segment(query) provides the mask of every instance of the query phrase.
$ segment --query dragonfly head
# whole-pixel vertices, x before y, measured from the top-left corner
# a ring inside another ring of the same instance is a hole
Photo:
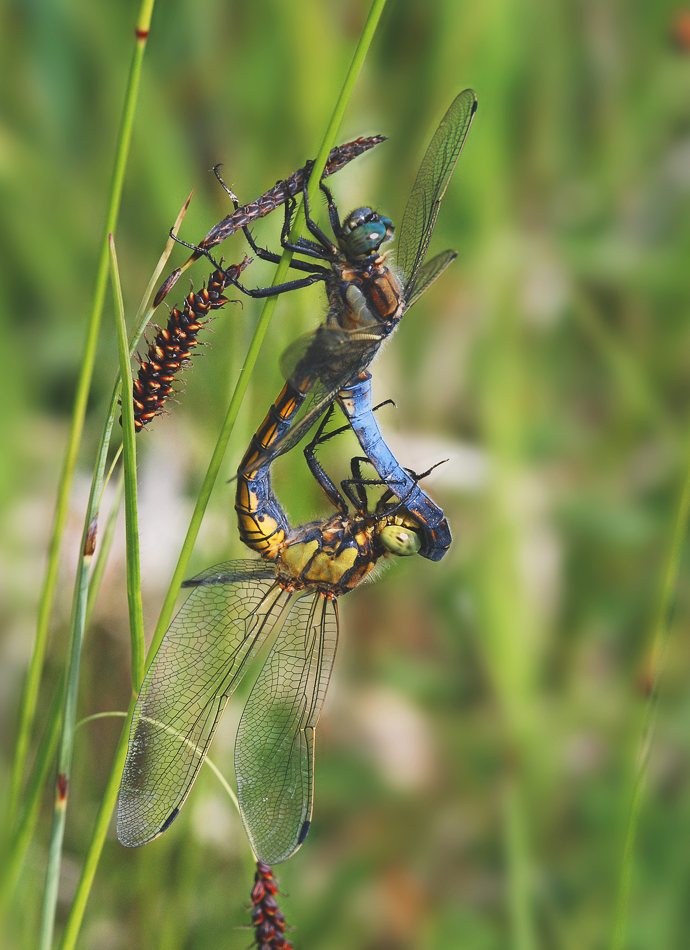
[[[369,207],[357,208],[347,216],[342,225],[339,241],[340,247],[348,257],[365,257],[377,252],[381,244],[392,237],[394,232],[393,222],[389,218],[379,214]]]
[[[381,523],[377,532],[379,540],[386,551],[397,556],[409,556],[419,553],[421,546],[421,539],[416,522],[408,517],[393,517]]]

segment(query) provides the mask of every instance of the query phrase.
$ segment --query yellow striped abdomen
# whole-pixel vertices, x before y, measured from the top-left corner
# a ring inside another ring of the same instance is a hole
[[[235,506],[241,540],[267,560],[274,560],[289,531],[288,520],[272,490],[269,464],[256,465],[257,461],[290,426],[305,397],[289,383],[286,384],[252,439],[250,445],[239,466]]]

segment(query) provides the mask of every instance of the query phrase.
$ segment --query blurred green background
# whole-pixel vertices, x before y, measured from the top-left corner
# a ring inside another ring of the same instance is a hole
[[[479,112],[441,212],[432,248],[458,247],[458,261],[408,316],[374,368],[374,398],[396,400],[378,419],[402,463],[419,470],[447,457],[426,485],[448,514],[456,540],[443,563],[405,562],[342,602],[341,648],[318,742],[314,827],[302,851],[278,870],[294,946],[311,950],[492,950],[496,948],[601,948],[609,945],[659,588],[687,457],[690,408],[690,59],[678,39],[679,4],[577,0],[390,0],[338,140],[382,131],[390,140],[330,180],[342,210],[370,202],[399,222],[422,150],[454,94],[471,85],[479,97]],[[20,689],[32,644],[37,599],[90,300],[137,4],[7,0],[0,12],[0,220],[3,347],[0,473],[2,770],[11,762]],[[316,153],[368,10],[365,0],[158,1],[154,14],[116,243],[130,321],[186,194],[197,189],[181,235],[198,241],[229,207],[210,170],[216,162],[242,201],[254,198]],[[211,773],[201,776],[180,818],[163,839],[132,853],[108,837],[79,944],[94,950],[246,947],[252,860],[238,819]],[[182,403],[138,439],[144,609],[150,636],[259,308],[247,300],[220,313],[187,378]],[[687,947],[690,928],[690,647],[686,565],[681,577],[633,875],[629,949]],[[127,708],[129,657],[122,534],[118,536],[86,644],[79,714]],[[63,577],[42,695],[47,706],[63,667],[72,582],[92,459],[118,359],[109,298],[63,559]],[[116,720],[92,724],[77,734],[60,901],[60,921],[68,911],[120,728]],[[281,301],[223,468],[229,478],[281,381],[277,356],[324,313],[323,293],[316,288]],[[14,904],[8,947],[35,947],[50,822],[50,792]],[[231,487],[220,481],[202,530],[192,569],[239,555]],[[328,513],[297,451],[277,465],[275,485],[295,524]],[[242,696],[229,709],[211,755],[231,775],[233,736]],[[342,478],[353,446],[344,440],[324,457]],[[262,242],[275,243],[280,214],[255,228]],[[240,235],[222,248],[227,260],[239,260],[245,249]],[[271,279],[271,269],[257,264],[247,274],[257,284]]]

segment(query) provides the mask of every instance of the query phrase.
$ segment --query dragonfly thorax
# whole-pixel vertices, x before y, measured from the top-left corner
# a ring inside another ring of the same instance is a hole
[[[374,567],[379,554],[376,549],[373,525],[338,514],[323,522],[316,522],[294,530],[280,548],[276,562],[279,581],[292,589],[314,587],[337,598],[357,586]]]
[[[377,251],[384,241],[393,237],[394,227],[392,220],[367,207],[354,209],[344,220],[339,237],[339,243],[342,251],[349,257],[356,257],[369,256]]]

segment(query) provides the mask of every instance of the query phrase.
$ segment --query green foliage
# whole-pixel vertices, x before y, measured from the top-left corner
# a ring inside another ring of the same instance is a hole
[[[655,632],[668,616],[668,561],[686,469],[690,396],[689,57],[670,41],[674,7],[665,2],[624,8],[618,4],[390,0],[337,140],[383,131],[391,139],[330,180],[342,211],[369,201],[399,223],[416,167],[430,135],[454,94],[467,85],[478,91],[479,111],[439,218],[432,248],[458,247],[459,259],[410,314],[373,368],[375,399],[396,399],[378,418],[401,462],[419,470],[447,457],[427,487],[447,512],[456,540],[443,563],[402,562],[342,602],[342,642],[318,743],[314,827],[302,851],[278,870],[294,944],[313,950],[597,948],[610,946]],[[0,227],[3,255],[0,294],[4,339],[0,530],[3,544],[3,774],[11,768],[19,693],[30,654],[46,547],[93,289],[136,6],[75,3],[4,6],[0,56],[13,81],[0,87]],[[253,198],[317,153],[368,10],[367,0],[239,2],[160,0],[153,17],[116,240],[128,325],[184,198],[197,188],[180,236],[197,241],[230,209],[209,168],[216,163],[241,201]],[[88,905],[80,945],[95,949],[245,947],[251,859],[238,817],[214,776],[205,769],[177,822],[159,841],[132,853],[108,836]],[[149,640],[261,308],[246,300],[219,313],[185,381],[186,394],[137,441],[144,616]],[[634,856],[626,948],[683,948],[687,942],[690,729],[687,564],[682,563]],[[229,478],[281,382],[278,355],[324,313],[322,291],[311,289],[280,300],[239,416],[188,572],[243,554],[237,539]],[[62,672],[85,491],[118,364],[112,302],[108,294],[67,536],[32,756],[40,743]],[[131,687],[123,533],[116,537],[85,641],[77,716],[129,707]],[[110,770],[121,720],[90,722],[75,738],[57,931],[63,928]],[[35,947],[45,874],[53,796],[48,791],[14,900],[3,947]],[[327,512],[297,451],[276,464],[276,489],[295,524]],[[236,697],[213,746],[214,760],[228,776],[242,696]],[[344,441],[322,453],[331,471],[343,478],[351,445]],[[261,244],[276,245],[280,212],[254,229]],[[258,261],[245,274],[251,284],[273,280],[272,269]],[[246,250],[240,235],[221,248],[228,261],[239,261]],[[208,268],[198,262],[189,274],[199,286]],[[169,299],[176,304],[187,290],[186,274]]]

